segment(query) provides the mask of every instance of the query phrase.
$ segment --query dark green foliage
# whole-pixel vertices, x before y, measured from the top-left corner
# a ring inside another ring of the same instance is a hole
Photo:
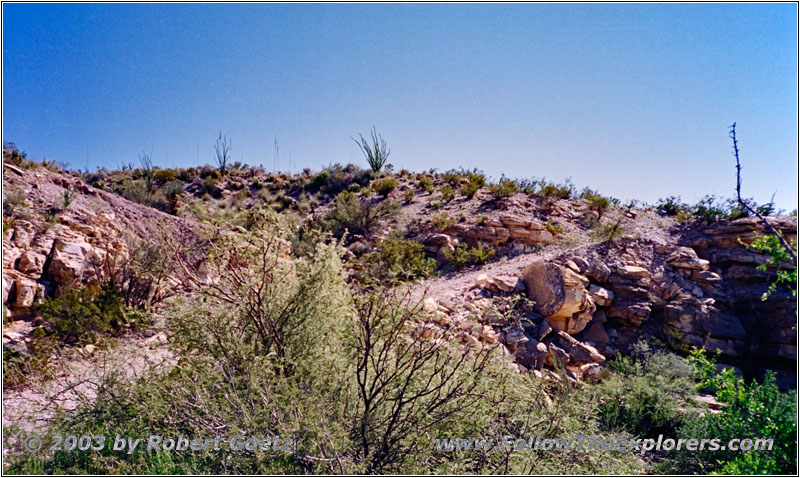
[[[676,216],[679,212],[688,210],[688,205],[681,202],[680,196],[671,196],[659,199],[655,206],[655,210],[660,214],[668,216]]]
[[[515,182],[511,179],[507,179],[503,176],[496,184],[492,184],[488,186],[489,191],[495,199],[500,199],[507,198],[511,196],[517,192],[517,186]]]
[[[796,297],[797,289],[797,267],[789,253],[783,246],[780,241],[775,235],[768,234],[757,237],[750,245],[746,245],[747,248],[752,248],[760,252],[770,255],[770,265],[776,268],[776,280],[770,284],[769,289],[762,295],[762,300],[766,300],[770,295],[776,291],[778,286],[784,287],[791,291],[792,295]],[[760,264],[757,268],[763,271],[769,270],[767,264]],[[782,268],[786,264],[794,264],[794,267],[787,270]],[[790,245],[793,250],[797,251],[797,244],[795,240]]]
[[[24,151],[20,151],[13,142],[3,142],[3,160],[9,162],[14,165],[22,167],[27,167],[28,163],[27,159],[27,155]]]
[[[615,222],[611,222],[603,223],[597,222],[594,227],[593,234],[594,238],[602,242],[612,241],[626,232],[620,221]]]
[[[388,239],[378,244],[377,250],[366,255],[361,259],[368,266],[366,272],[363,276],[370,279],[377,279],[390,281],[409,281],[430,276],[436,271],[437,263],[435,259],[427,257],[423,249],[423,245],[415,241],[398,239]]]
[[[445,252],[445,259],[457,269],[461,269],[465,267],[477,265],[483,265],[493,258],[495,254],[495,250],[491,247],[487,247],[480,244],[476,247],[471,247],[463,243],[459,243],[454,250]]]
[[[644,343],[640,343],[633,356],[617,358],[609,364],[613,374],[598,385],[598,389],[604,398],[599,407],[599,416],[604,429],[618,432],[625,431],[634,435],[649,438],[660,434],[671,435],[675,429],[684,424],[691,415],[681,409],[687,407],[687,399],[694,393],[693,368],[685,359],[665,351],[652,351]]]
[[[74,194],[70,189],[66,188],[65,189],[62,195],[62,209],[64,210],[68,209],[72,202],[74,198]]]
[[[123,301],[117,288],[109,281],[101,285],[90,285],[80,289],[67,287],[55,298],[45,298],[43,302],[35,306],[35,312],[47,322],[47,330],[55,335],[60,342],[70,345],[77,345],[96,342],[103,335],[119,333],[136,324],[129,323],[126,317]]]
[[[330,174],[326,171],[322,171],[313,177],[311,183],[309,183],[308,188],[313,191],[317,191],[327,185],[330,178]]]
[[[558,199],[568,199],[573,195],[574,191],[569,185],[560,185],[553,183],[543,183],[541,186],[537,194],[543,198]]]
[[[336,163],[327,167],[321,172],[317,174],[307,186],[310,192],[319,191],[330,196],[334,196],[345,190],[353,191],[357,191],[370,184],[375,175],[370,169],[362,169],[355,165],[351,164],[346,166]]]
[[[723,445],[732,439],[772,439],[773,445],[772,450],[754,450],[746,451],[732,450],[674,451],[669,453],[668,460],[659,468],[668,473],[695,473],[704,474],[713,473],[746,475],[753,474],[797,474],[797,454],[796,391],[785,393],[779,391],[772,374],[768,372],[762,383],[753,382],[749,383],[735,375],[730,368],[717,373],[713,359],[705,357],[702,350],[695,350],[691,357],[701,388],[712,387],[717,390],[716,399],[725,405],[717,415],[709,413],[695,420],[687,421],[677,432],[679,438],[694,438],[701,437],[718,438]]]
[[[377,226],[394,217],[400,209],[400,205],[396,202],[391,200],[376,202],[360,198],[357,194],[346,191],[341,193],[335,198],[331,209],[323,220],[322,229],[331,232],[335,237],[341,238],[347,230],[350,235],[358,235],[369,236],[375,233]]]

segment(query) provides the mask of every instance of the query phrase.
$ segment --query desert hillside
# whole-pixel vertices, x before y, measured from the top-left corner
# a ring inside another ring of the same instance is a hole
[[[4,428],[32,429],[35,414],[54,426],[151,426],[160,422],[192,433],[227,427],[295,434],[301,444],[287,459],[279,453],[225,465],[172,462],[150,472],[450,472],[580,473],[715,472],[716,457],[698,465],[679,453],[600,463],[589,457],[527,455],[518,462],[486,457],[464,464],[425,448],[435,439],[463,434],[574,434],[577,427],[608,435],[658,430],[675,436],[701,417],[708,421],[739,406],[712,397],[725,385],[702,385],[689,364],[710,366],[704,380],[723,376],[737,387],[761,383],[785,391],[797,389],[796,283],[785,280],[797,267],[763,245],[769,233],[762,221],[730,202],[709,199],[692,206],[670,197],[655,204],[625,203],[592,190],[540,180],[487,179],[480,171],[379,171],[348,164],[289,176],[237,163],[224,168],[159,169],[148,166],[80,173],[30,161],[13,148],[3,155]],[[129,472],[144,464],[116,460],[88,464],[55,455],[43,465],[46,472]],[[320,389],[319,409],[302,405],[290,414],[288,397],[311,386]],[[797,214],[766,218],[789,241],[797,241]],[[144,412],[135,405],[146,394],[157,403]],[[777,451],[773,465],[784,472],[791,465]],[[126,370],[108,383],[114,359]],[[487,409],[487,418],[465,420],[475,410]],[[179,410],[158,409],[173,400],[181,403]],[[122,401],[130,417],[115,416]],[[259,414],[276,405],[284,411]]]

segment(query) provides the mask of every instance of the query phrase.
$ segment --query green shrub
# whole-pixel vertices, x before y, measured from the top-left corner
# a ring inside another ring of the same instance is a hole
[[[410,187],[404,189],[402,194],[404,202],[409,205],[413,200],[415,195],[414,189]]]
[[[35,312],[47,322],[47,329],[57,337],[59,341],[69,345],[77,345],[96,342],[104,335],[110,335],[117,334],[135,325],[129,322],[125,313],[123,301],[119,292],[112,283],[108,282],[101,285],[90,285],[81,289],[71,288],[66,288],[55,298],[45,298],[43,302],[34,307]]]
[[[731,368],[717,373],[713,359],[704,356],[703,351],[695,349],[690,358],[694,364],[696,375],[700,382],[699,388],[713,387],[717,390],[716,399],[725,405],[717,415],[709,413],[695,420],[688,421],[678,429],[677,438],[695,438],[700,437],[717,438],[723,444],[734,438],[771,439],[773,444],[772,450],[753,450],[745,451],[704,449],[696,451],[674,450],[669,453],[667,459],[659,468],[666,473],[692,473],[707,474],[712,473],[749,475],[756,474],[795,474],[797,470],[797,454],[796,391],[785,393],[780,391],[771,372],[767,373],[762,383],[753,382],[749,383],[735,375]]]
[[[781,243],[777,236],[770,234],[765,234],[757,237],[750,245],[746,245],[747,249],[752,248],[760,252],[770,255],[769,264],[776,267],[776,280],[770,284],[769,288],[762,296],[762,300],[767,300],[768,297],[776,291],[779,285],[788,288],[791,292],[793,297],[796,297],[797,289],[797,272],[796,263],[793,268],[787,271],[781,268],[782,264],[792,264],[794,260]],[[768,271],[767,264],[760,264],[757,268],[763,271]],[[790,246],[794,251],[797,251],[797,245],[796,241],[791,241]],[[738,242],[742,243],[741,238]]]
[[[611,202],[609,198],[602,196],[598,194],[592,194],[585,198],[588,200],[588,206],[589,210],[596,212],[598,215],[598,219],[601,219],[603,214],[610,208]]]
[[[434,190],[434,183],[432,178],[428,175],[423,175],[419,180],[418,185],[420,188],[429,193],[432,193]]]
[[[594,238],[602,242],[612,241],[625,233],[625,228],[621,225],[620,220],[616,222],[602,223],[598,222],[594,228],[593,233]]]
[[[441,213],[434,216],[432,220],[432,226],[434,230],[438,232],[442,232],[446,230],[456,224],[456,220],[452,218],[445,212],[441,212]]]
[[[489,185],[488,189],[495,199],[507,198],[513,195],[517,191],[517,187],[516,183],[512,180],[501,177],[500,181],[495,184]]]
[[[465,267],[476,265],[483,265],[493,258],[495,254],[494,248],[485,246],[480,244],[476,247],[470,247],[464,243],[460,243],[451,251],[444,252],[445,259],[457,269],[461,269]]]
[[[472,199],[480,188],[480,185],[472,182],[469,182],[462,185],[460,189],[461,194],[468,199]]]
[[[377,193],[385,198],[397,187],[397,182],[394,178],[388,177],[374,180],[371,185],[372,189]]]
[[[156,182],[162,183],[166,183],[179,180],[178,175],[174,169],[159,169],[154,172],[153,177]]]
[[[69,188],[65,188],[65,189],[62,195],[62,209],[64,210],[68,209],[72,202],[74,198],[74,194]]]
[[[314,176],[310,184],[309,183],[309,188],[313,191],[317,191],[321,189],[328,184],[330,177],[330,173],[326,171],[322,171]]]
[[[452,201],[455,197],[455,191],[450,184],[445,184],[440,188],[441,196],[441,201],[445,203]]]
[[[397,202],[389,200],[376,203],[366,199],[361,199],[354,193],[345,191],[336,196],[331,209],[322,221],[321,228],[332,233],[335,237],[340,238],[344,235],[345,231],[349,231],[350,235],[356,234],[367,236],[374,234],[376,228],[381,224],[395,217],[401,206]]]
[[[686,360],[674,354],[663,351],[651,351],[645,343],[640,342],[633,356],[622,356],[610,362],[609,366],[613,373],[596,386],[603,397],[599,410],[599,417],[605,430],[620,432],[627,432],[637,436],[649,438],[662,434],[669,435],[693,417],[692,412],[686,410],[689,406],[687,400],[694,393],[693,368]]]
[[[23,151],[24,152],[19,151],[19,150],[13,142],[3,142],[3,160],[9,162],[14,165],[22,167],[28,167],[27,154]]]
[[[3,217],[17,217],[24,210],[27,199],[27,196],[25,192],[19,189],[9,187],[5,189],[9,194],[4,194],[3,201]]]
[[[582,434],[611,439],[592,418],[597,396],[566,380],[544,384],[532,375],[513,372],[497,348],[486,346],[474,350],[438,331],[432,340],[423,337],[427,313],[396,289],[351,290],[339,259],[342,249],[335,245],[318,244],[315,254],[291,262],[282,260],[284,244],[266,225],[242,236],[214,235],[204,238],[210,249],[205,264],[218,281],[200,285],[193,296],[169,309],[170,343],[178,359],[167,369],[155,368],[141,375],[103,373],[92,401],[78,404],[76,412],[59,414],[37,432],[46,437],[56,433],[117,434],[130,437],[155,435],[189,437],[250,435],[262,438],[293,437],[290,451],[245,453],[220,450],[129,454],[106,447],[102,450],[25,453],[19,440],[4,449],[5,473],[52,474],[488,474],[627,474],[647,471],[638,455],[614,450],[555,454],[552,450],[526,450],[518,453],[436,451],[435,441],[457,437],[540,436],[573,439]],[[188,275],[200,279],[190,260]]]
[[[555,237],[563,233],[565,229],[561,226],[554,223],[549,219],[548,219],[545,225],[545,229],[549,232]]]
[[[542,185],[538,192],[541,197],[548,199],[569,199],[572,195],[573,191],[569,187],[568,185],[559,185],[552,183],[547,183]]]
[[[363,259],[368,266],[368,273],[363,276],[373,279],[377,278],[389,280],[411,281],[420,278],[426,278],[430,276],[436,271],[437,263],[435,259],[427,257],[423,249],[423,245],[413,240],[388,239],[381,242],[375,251],[365,255]]]

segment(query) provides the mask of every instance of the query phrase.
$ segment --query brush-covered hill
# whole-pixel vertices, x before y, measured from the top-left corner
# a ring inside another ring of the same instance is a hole
[[[282,282],[291,287],[293,299],[336,303],[338,295],[326,296],[322,284],[336,282],[339,273],[360,312],[358,297],[381,291],[414,312],[402,321],[402,333],[415,343],[429,344],[435,352],[449,343],[479,353],[497,353],[510,373],[552,383],[591,384],[608,380],[609,364],[637,353],[642,344],[686,356],[694,347],[716,354],[718,365],[748,379],[761,379],[771,369],[782,389],[796,388],[796,299],[784,276],[797,268],[750,244],[766,235],[764,224],[731,203],[707,199],[691,206],[671,197],[653,205],[624,203],[587,188],[579,192],[572,184],[505,179],[491,183],[480,171],[376,172],[348,164],[293,175],[273,173],[236,163],[222,170],[208,166],[178,169],[138,168],[80,173],[30,161],[11,148],[3,155],[3,231],[4,375],[8,389],[23,390],[35,376],[46,381],[53,356],[75,347],[92,354],[110,346],[106,336],[132,341],[158,321],[167,336],[185,328],[178,310],[199,297],[255,320],[261,339],[278,329],[269,350],[283,350],[302,334],[304,347],[326,348],[333,330],[304,333],[305,321],[265,311],[274,296],[283,301]],[[790,241],[796,241],[797,216],[770,216],[766,219]],[[313,317],[313,307],[305,302],[295,315]],[[553,391],[543,393],[548,408],[554,400]],[[371,312],[354,329],[363,333]],[[259,274],[236,274],[254,267]]]

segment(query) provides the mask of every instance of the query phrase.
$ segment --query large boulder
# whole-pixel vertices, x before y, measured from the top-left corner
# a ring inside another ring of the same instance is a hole
[[[83,274],[87,258],[92,250],[92,246],[86,242],[78,240],[74,241],[69,241],[59,238],[54,243],[52,257],[47,273],[58,283],[70,283],[81,278]]]
[[[577,333],[584,329],[591,319],[596,307],[589,293],[584,287],[589,284],[586,278],[556,264],[544,262],[534,262],[526,267],[522,273],[521,278],[526,287],[529,298],[533,300],[538,311],[545,316],[553,328],[572,334]]]

